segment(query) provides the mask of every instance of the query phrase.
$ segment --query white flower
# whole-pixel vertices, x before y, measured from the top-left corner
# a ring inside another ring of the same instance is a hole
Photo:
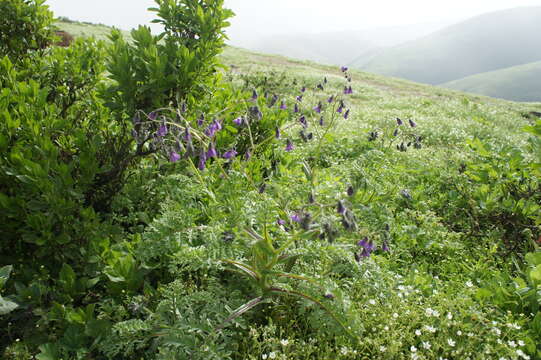
[[[499,336],[500,334],[501,336],[501,330],[497,328],[494,328],[492,329],[495,334]]]
[[[429,308],[428,307],[425,311],[426,315],[428,316],[432,316],[433,312],[433,309]]]
[[[341,348],[341,351],[342,355],[346,355],[348,352],[348,348],[344,346]]]
[[[524,341],[520,340],[518,342],[519,347],[520,346],[525,346],[525,345]]]
[[[529,360],[530,358],[530,356],[526,355],[522,350],[518,349],[517,351],[516,349],[516,354],[526,360]]]
[[[412,353],[411,356],[412,360],[417,360],[419,359],[419,355],[415,353]]]
[[[262,354],[262,359],[265,360],[267,359],[268,355],[266,354]]]
[[[512,324],[505,324],[510,328],[512,328],[518,330],[522,328],[518,325],[514,323]]]
[[[400,317],[399,316],[397,313],[393,313],[393,317],[396,318]]]
[[[411,346],[410,349],[411,352],[413,353],[417,352],[417,348],[415,346]]]
[[[270,359],[274,359],[276,358],[276,354],[275,352],[271,352],[270,354],[269,352],[269,357]]]
[[[459,329],[457,332],[457,336],[461,336],[462,334],[462,333]]]
[[[376,304],[376,301],[372,299],[370,299],[369,302],[369,304],[374,305]]]
[[[431,348],[431,344],[428,342],[422,342],[422,344],[423,348],[429,350]]]
[[[421,336],[422,334],[421,329],[420,331],[419,329],[415,331],[415,333],[417,336]]]
[[[386,347],[382,345],[383,346],[380,346],[379,350],[381,351],[379,352],[384,352],[388,349]]]
[[[388,331],[389,329],[388,325],[387,327],[386,325],[384,328],[385,331]]]
[[[282,339],[280,342],[282,346],[286,346],[289,345],[289,340],[287,339]]]
[[[470,281],[468,281],[465,283],[466,287],[470,288],[473,287],[473,283]]]
[[[504,357],[500,357],[499,360],[506,360],[508,359]]]
[[[454,319],[453,318],[453,315],[449,312],[447,315],[447,319],[450,320]]]
[[[431,333],[435,333],[436,332],[436,328],[435,328],[431,326],[425,325],[425,327],[424,327],[427,331]]]
[[[434,317],[439,317],[440,313],[436,310],[434,310],[432,314]]]
[[[456,344],[455,340],[454,342],[450,337],[447,341],[447,342],[450,347],[454,347]]]
[[[501,345],[502,344],[503,344],[502,340],[498,338],[496,341],[497,341],[497,343]]]
[[[508,345],[512,348],[515,348],[517,346],[515,342],[516,341],[508,341]]]
[[[466,335],[469,337],[473,337],[474,335],[474,334],[470,332]]]

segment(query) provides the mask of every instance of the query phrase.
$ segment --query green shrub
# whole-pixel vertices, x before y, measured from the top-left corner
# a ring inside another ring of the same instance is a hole
[[[52,30],[51,25],[53,21],[53,14],[48,10],[48,6],[44,5],[45,0],[1,0],[0,3],[0,36],[0,57],[7,56],[14,61],[18,61],[33,51],[45,49],[52,41]]]

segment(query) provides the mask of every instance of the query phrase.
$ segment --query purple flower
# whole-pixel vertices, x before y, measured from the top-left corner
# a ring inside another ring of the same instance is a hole
[[[388,244],[386,240],[385,239],[382,245],[382,251],[385,252],[389,252],[390,250]]]
[[[218,155],[214,145],[210,143],[209,148],[206,154],[206,158],[208,158],[208,159],[217,157],[217,155]]]
[[[202,112],[200,116],[197,120],[197,124],[200,128],[203,125],[205,118],[204,114]]]
[[[245,154],[245,160],[249,160],[251,157],[251,152],[249,151],[248,150]]]
[[[275,137],[276,139],[280,139],[281,138],[281,134],[280,129],[279,127],[276,127],[275,133]]]
[[[269,108],[273,107],[276,103],[278,101],[278,97],[277,95],[273,95],[273,97],[271,99],[270,103],[268,105]]]
[[[306,90],[306,88],[304,85],[301,89],[301,91],[303,94]]]
[[[163,136],[167,135],[168,131],[166,124],[162,124],[158,129],[157,133],[155,134],[159,137],[165,137]]]
[[[221,123],[217,120],[215,119],[209,126],[206,130],[205,133],[208,137],[212,137],[211,138],[215,136],[216,132],[222,129],[222,127]]]
[[[288,138],[286,146],[285,151],[288,152],[292,151],[294,148],[292,141],[289,139]]]
[[[290,219],[295,222],[300,223],[302,220],[300,216],[298,215],[300,214],[295,213],[294,214],[290,216]]]
[[[282,219],[278,218],[280,219],[277,219],[277,225],[280,226],[284,226],[286,223],[286,221]]]
[[[254,88],[251,99],[252,100],[254,101],[258,99],[258,95],[256,90]]]
[[[334,95],[331,95],[327,100],[328,103],[332,103],[334,100]]]
[[[327,84],[328,82],[327,77],[324,77],[324,84]]]
[[[192,138],[188,125],[187,127],[186,125],[184,133],[183,138],[184,141],[189,142]]]
[[[324,118],[322,115],[319,120],[319,124],[320,126],[324,126]]]
[[[317,113],[321,113],[322,109],[322,104],[320,101],[317,106],[312,109]]]
[[[299,112],[299,108],[297,104],[295,104],[294,107],[294,113],[298,113]]]
[[[341,104],[338,108],[337,111],[338,113],[342,113],[344,108],[345,107]]]
[[[239,117],[235,119],[234,118],[233,122],[235,125],[240,126],[243,124],[243,118],[241,117]]]
[[[154,112],[149,113],[148,117],[150,117],[148,118],[152,121],[156,120],[157,117],[157,113],[153,111]]]
[[[206,156],[203,150],[199,156],[198,169],[202,171],[205,169],[206,165]]]
[[[136,113],[133,118],[132,120],[135,125],[139,124],[141,121],[139,112],[136,112]]]
[[[176,152],[172,151],[169,156],[169,160],[174,163],[180,160],[181,156]]]
[[[304,96],[300,95],[296,97],[296,99],[298,102],[302,102],[303,97]]]
[[[344,66],[342,66],[341,69],[342,72],[346,72],[348,69],[348,67]]]
[[[344,205],[342,200],[340,200],[339,202],[338,200],[337,208],[337,212],[342,215],[344,215],[346,211],[346,209]]]
[[[353,90],[351,86],[349,86],[348,89],[347,94],[353,94]]]
[[[221,156],[225,159],[229,159],[227,160],[234,158],[238,153],[233,149],[232,149],[223,154],[223,156]]]
[[[307,124],[306,119],[304,115],[303,115],[299,118],[299,121],[302,125],[305,129],[307,126]]]
[[[413,128],[415,128],[417,125],[415,122],[410,119],[407,121],[409,121],[409,125]]]
[[[280,107],[278,107],[282,110],[286,110],[287,109],[287,105],[286,105],[285,101],[282,101]]]
[[[344,114],[344,119],[348,119],[350,113],[350,109],[347,109],[345,113]]]
[[[347,95],[348,93],[348,87],[346,87],[348,86],[344,87],[343,94]]]
[[[399,118],[397,117],[396,119],[398,127],[399,126],[403,125],[403,121]]]
[[[356,254],[356,258],[358,262],[359,261],[363,258],[369,257],[374,250],[375,248],[373,243],[366,237],[362,238],[357,244],[358,246],[362,248],[362,250],[360,254]]]
[[[324,296],[325,298],[330,299],[334,299],[334,295],[331,293],[326,293]]]
[[[355,191],[353,187],[354,186],[349,186],[347,189],[347,195],[350,196],[350,197],[354,195]]]

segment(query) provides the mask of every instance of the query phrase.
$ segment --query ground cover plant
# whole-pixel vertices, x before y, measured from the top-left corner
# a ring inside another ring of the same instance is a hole
[[[158,0],[154,11],[165,32],[154,36],[145,26],[133,31],[129,42],[114,30],[107,42],[79,38],[70,48],[14,46],[18,55],[6,54],[0,62],[0,223],[3,237],[0,246],[0,350],[5,359],[535,359],[541,357],[540,161],[541,155],[541,105],[514,103],[468,95],[349,70],[257,54],[224,46],[224,30],[231,15],[220,0]],[[48,11],[40,1],[9,1],[25,11]],[[35,24],[46,30],[52,23],[52,15],[47,22]]]

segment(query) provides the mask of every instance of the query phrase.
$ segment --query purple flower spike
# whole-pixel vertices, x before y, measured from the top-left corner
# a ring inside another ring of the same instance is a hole
[[[213,122],[216,129],[216,131],[218,131],[222,129],[221,121],[220,123],[219,121],[215,119],[214,122]]]
[[[288,152],[292,151],[294,148],[292,141],[289,139],[288,138],[286,146],[285,151]]]
[[[275,137],[276,139],[280,139],[281,137],[281,135],[280,128],[277,127],[275,131]]]
[[[183,139],[184,141],[189,142],[192,138],[190,131],[188,126],[187,125],[184,132]]]
[[[331,95],[327,100],[328,103],[332,103],[334,100],[334,95]]]
[[[235,125],[240,126],[243,124],[243,118],[241,117],[239,117],[235,119],[234,118],[233,122]]]
[[[279,218],[277,221],[277,225],[282,226],[284,226],[286,223],[286,221],[282,219]]]
[[[297,104],[295,104],[294,109],[294,113],[298,113],[299,112],[299,108]]]
[[[299,121],[303,126],[305,129],[307,126],[307,124],[306,119],[304,115],[302,115],[299,119]]]
[[[172,151],[174,152],[171,152],[169,158],[170,162],[172,162],[174,163],[180,160],[181,156],[176,152]]]
[[[152,121],[156,120],[157,116],[157,113],[154,111],[150,113],[149,114],[148,116],[151,121]]]
[[[296,97],[296,99],[298,102],[302,102],[303,96],[304,95],[300,95]]]
[[[347,90],[347,94],[353,94],[353,90],[351,86],[349,86]]]
[[[300,218],[299,214],[296,213],[292,215],[291,214],[290,219],[293,221],[299,223],[301,222],[301,216]]]
[[[338,113],[342,113],[344,108],[341,104],[337,110]]]
[[[237,155],[237,152],[233,149],[231,150],[230,150],[225,153],[224,153],[222,157],[229,160],[233,158]]]
[[[317,106],[312,109],[317,113],[321,113],[322,109],[322,104],[320,101]]]
[[[167,135],[168,131],[166,124],[161,124],[156,134],[159,137],[165,137],[163,136]]]
[[[211,144],[206,154],[206,158],[213,158],[217,157],[217,152],[214,145],[212,144]]]
[[[409,125],[413,128],[415,128],[417,125],[415,122],[410,119],[407,121],[409,121]]]
[[[344,114],[344,119],[348,119],[350,113],[350,109],[347,109],[345,113]]]
[[[252,100],[254,101],[258,99],[258,95],[256,90],[254,88],[251,99]]]
[[[206,164],[206,156],[204,152],[202,151],[199,157],[198,169],[202,171],[205,170]]]
[[[286,105],[285,101],[282,101],[280,107],[278,107],[282,110],[286,110],[287,109],[287,105]]]
[[[399,118],[397,117],[396,119],[398,127],[399,126],[403,125],[403,121]]]
[[[343,94],[347,95],[348,94],[349,94],[348,90],[349,92],[347,85],[345,88],[344,86]]]

